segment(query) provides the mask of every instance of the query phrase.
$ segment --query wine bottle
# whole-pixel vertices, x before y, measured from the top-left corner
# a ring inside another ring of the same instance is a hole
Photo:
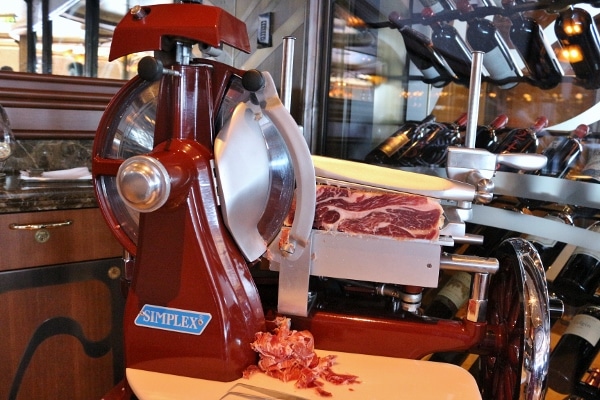
[[[433,21],[429,24],[432,30],[431,39],[433,45],[457,76],[456,82],[463,85],[468,86],[470,82],[471,69],[473,56],[471,47],[463,39],[453,26],[443,21]],[[431,8],[423,8],[422,15],[425,19],[429,18],[435,14]],[[484,71],[482,75],[486,76],[488,71]]]
[[[537,250],[545,270],[549,268],[567,244],[564,242],[560,242],[554,239],[550,239],[535,235],[526,234],[522,237],[530,242]],[[574,224],[573,218],[569,207],[565,207],[563,210],[550,212],[544,216],[545,219],[564,223],[573,226]]]
[[[433,122],[424,125],[419,136],[408,146],[397,153],[399,164],[409,166],[436,166],[441,164],[445,159],[447,152],[447,147],[457,143],[460,138],[460,130],[466,128],[467,114],[463,113],[458,119],[449,124]]]
[[[567,304],[579,307],[594,302],[594,295],[600,283],[600,252],[582,247],[583,246],[577,246],[563,267],[556,276],[551,285],[552,290]],[[593,232],[600,232],[600,220],[586,228]]]
[[[499,141],[498,137],[498,133],[501,129],[505,128],[508,121],[508,116],[501,114],[496,117],[489,125],[485,126],[478,127],[476,131],[475,147],[492,151],[495,147]]]
[[[600,134],[596,133],[590,133],[583,142],[584,150],[584,155],[581,157],[584,158],[584,165],[581,169],[580,173],[576,178],[579,180],[589,181],[591,180],[596,182],[600,181]]]
[[[463,113],[458,119],[451,123],[447,124],[448,128],[443,134],[422,153],[420,157],[422,165],[433,166],[437,166],[441,167],[445,166],[448,154],[448,148],[451,146],[458,146],[462,145],[466,129],[466,125],[468,121],[468,113]]]
[[[596,400],[600,399],[600,368],[593,368],[587,371],[587,377],[585,375],[583,380],[577,383],[573,391],[572,395],[568,397],[568,400]]]
[[[458,311],[467,301],[470,294],[471,278],[471,274],[463,271],[458,271],[452,275],[446,283],[439,291],[425,309],[425,315],[431,317],[446,319],[452,319]]]
[[[600,306],[586,306],[576,314],[552,351],[549,359],[548,386],[553,390],[559,393],[567,394],[571,393],[597,355],[600,348]]]
[[[394,164],[404,166],[414,166],[418,164],[418,159],[423,149],[431,143],[442,131],[446,129],[446,125],[433,121],[429,123],[421,125],[418,130],[418,134],[414,135],[410,143],[408,144],[395,154],[394,159]]]
[[[596,89],[600,88],[600,38],[595,22],[587,11],[581,8],[571,6],[560,12],[556,18],[554,27],[555,33],[562,47],[561,55],[568,60],[580,85],[588,89]]]
[[[516,62],[510,52],[508,46],[492,22],[484,18],[473,18],[467,20],[466,40],[473,50],[483,52],[483,65],[489,73],[491,79],[496,82],[503,89],[508,89],[516,86],[523,75]],[[472,12],[473,9],[467,0],[463,0],[457,5],[461,12],[465,13]]]
[[[546,39],[543,30],[535,20],[520,13],[512,13],[510,19],[512,24],[509,33],[510,39],[525,63],[530,74],[531,84],[542,89],[550,89],[556,87],[562,80],[564,73],[562,68],[552,48]],[[503,3],[504,7],[508,9],[515,5],[515,0],[505,0]]]
[[[551,142],[542,152],[548,159],[547,165],[535,173],[539,175],[560,178],[564,178],[575,163],[583,151],[583,147],[581,141],[588,133],[589,129],[587,125],[581,124],[568,136],[564,136],[558,137]]]
[[[435,87],[441,87],[445,86],[452,81],[457,79],[457,77],[450,67],[439,53],[435,49],[430,39],[420,32],[403,23],[400,14],[396,12],[392,12],[389,16],[390,21],[402,35],[408,58],[421,72],[424,78],[424,82],[429,83]]]
[[[468,113],[464,112],[454,121],[448,124],[449,132],[453,137],[453,142],[457,142],[461,141],[461,133],[465,131],[468,120]]]
[[[534,124],[527,128],[516,128],[507,133],[498,144],[494,147],[493,152],[498,154],[507,153],[536,153],[538,144],[537,134],[543,130],[548,124],[548,118],[541,116],[535,120]],[[498,171],[509,171],[516,172],[519,170],[503,165],[499,165],[497,168]]]
[[[395,132],[367,154],[365,157],[366,162],[374,164],[393,164],[393,160],[392,158],[396,152],[409,143],[415,135],[419,134],[419,127],[435,120],[434,115],[430,115],[421,121],[407,121]]]

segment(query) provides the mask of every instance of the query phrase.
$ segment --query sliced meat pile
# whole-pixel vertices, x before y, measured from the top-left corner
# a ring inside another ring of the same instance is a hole
[[[298,331],[290,329],[291,319],[279,316],[275,321],[277,327],[272,332],[258,332],[250,347],[259,354],[258,364],[248,367],[244,372],[244,377],[248,378],[255,373],[261,372],[285,382],[294,381],[297,388],[315,388],[320,395],[330,397],[331,393],[323,389],[324,381],[339,385],[344,384],[359,383],[358,376],[334,373],[331,368],[334,364],[336,356],[332,355],[322,357],[318,357],[314,350],[314,338],[309,331]]]

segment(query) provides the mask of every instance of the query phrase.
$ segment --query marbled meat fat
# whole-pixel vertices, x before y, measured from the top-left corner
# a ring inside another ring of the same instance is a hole
[[[313,226],[315,229],[384,236],[400,239],[418,239],[437,240],[443,223],[443,211],[439,201],[428,197],[414,194],[370,191],[326,185],[317,185],[315,218]]]

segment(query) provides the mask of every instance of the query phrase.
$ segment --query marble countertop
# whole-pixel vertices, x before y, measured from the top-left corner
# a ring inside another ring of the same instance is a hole
[[[5,178],[0,178],[0,214],[5,213],[13,213],[42,211],[79,208],[92,208],[98,206],[91,180],[50,182],[33,182],[21,180],[18,175],[7,174]]]

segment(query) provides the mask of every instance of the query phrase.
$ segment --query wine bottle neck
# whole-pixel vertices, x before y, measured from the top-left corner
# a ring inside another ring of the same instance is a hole
[[[508,121],[508,116],[503,114],[498,116],[489,124],[489,129],[492,130],[502,129],[503,128],[507,125]]]

